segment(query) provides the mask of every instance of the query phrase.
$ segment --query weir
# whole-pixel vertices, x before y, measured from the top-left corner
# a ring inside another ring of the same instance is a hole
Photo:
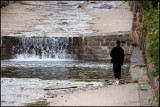
[[[102,34],[94,34],[86,35],[79,37],[19,37],[3,36],[2,39],[1,58],[4,59],[8,59],[29,60],[27,59],[34,60],[39,59],[44,60],[42,59],[59,60],[89,60],[96,61],[103,60],[107,61],[111,59],[110,54],[111,49],[113,48],[115,43],[117,39],[121,40],[121,46],[124,50],[125,54],[125,61],[129,61],[130,56],[133,50],[131,36],[130,32],[112,32],[114,33]]]

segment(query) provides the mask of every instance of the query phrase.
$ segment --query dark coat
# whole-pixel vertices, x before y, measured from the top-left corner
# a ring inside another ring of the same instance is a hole
[[[111,62],[113,64],[119,65],[123,65],[124,59],[124,50],[119,46],[115,46],[117,47],[112,48],[110,55],[112,57]]]

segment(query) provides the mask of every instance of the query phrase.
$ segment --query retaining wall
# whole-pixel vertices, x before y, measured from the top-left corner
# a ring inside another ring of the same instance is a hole
[[[55,37],[58,38],[64,38],[69,39],[69,43],[68,41],[69,47],[66,49],[70,50],[67,52],[74,52],[74,54],[77,54],[77,58],[80,60],[95,60],[93,61],[102,60],[111,60],[110,53],[112,49],[115,45],[116,40],[119,39],[121,42],[121,46],[124,50],[125,54],[125,61],[129,61],[132,53],[133,47],[134,47],[132,43],[131,34],[130,32],[123,32],[119,33],[115,32],[114,33],[102,34],[92,34],[79,37]],[[2,36],[1,58],[4,59],[10,59],[12,55],[12,46],[13,46],[19,43],[18,39],[15,39],[18,37],[14,37]]]
[[[132,53],[133,48],[132,43],[131,35],[130,32],[117,33],[115,32],[116,33],[104,34],[98,34],[100,35],[96,34],[91,36],[87,36],[81,37],[79,42],[81,42],[80,47],[78,50],[79,58],[83,60],[111,60],[110,53],[113,47],[115,47],[115,43],[118,38],[121,42],[121,46],[124,50],[125,54],[125,61],[129,61],[130,56]]]

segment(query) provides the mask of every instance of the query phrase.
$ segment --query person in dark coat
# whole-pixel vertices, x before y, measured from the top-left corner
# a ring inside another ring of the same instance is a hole
[[[110,55],[112,57],[111,62],[113,65],[114,75],[116,82],[112,84],[119,85],[119,80],[121,77],[121,66],[123,65],[124,59],[124,51],[120,46],[120,42],[118,39],[115,44],[115,46],[116,47],[112,48]]]

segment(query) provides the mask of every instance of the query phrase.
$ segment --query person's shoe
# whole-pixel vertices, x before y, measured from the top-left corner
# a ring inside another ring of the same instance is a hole
[[[117,82],[112,83],[112,85],[119,85],[119,81],[115,81]]]

